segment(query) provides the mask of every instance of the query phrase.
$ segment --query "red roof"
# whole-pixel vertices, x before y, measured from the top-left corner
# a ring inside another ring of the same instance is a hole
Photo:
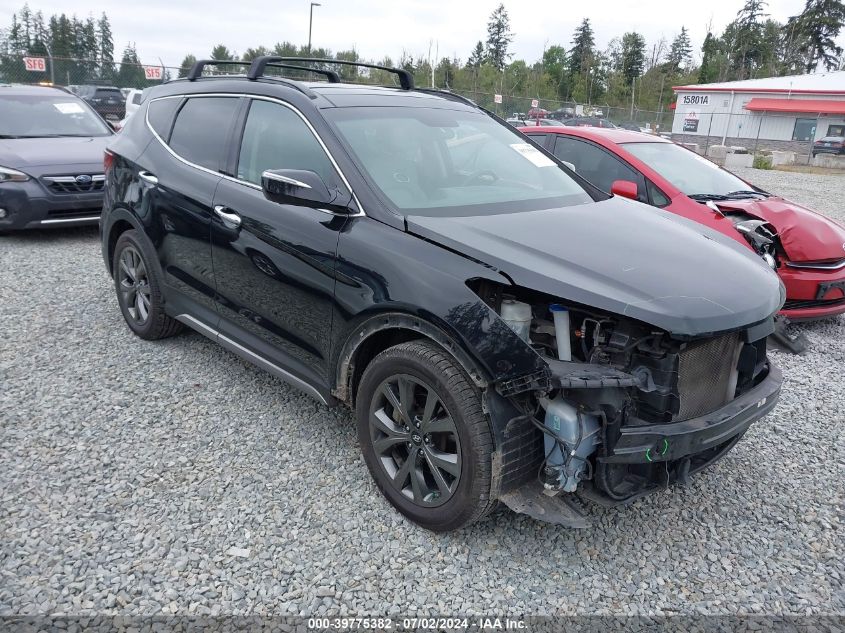
[[[845,114],[845,100],[794,99],[757,98],[753,98],[744,106],[746,110],[755,111],[784,112],[838,114]]]

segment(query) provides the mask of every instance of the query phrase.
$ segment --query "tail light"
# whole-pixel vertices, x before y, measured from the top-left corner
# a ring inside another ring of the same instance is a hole
[[[107,174],[111,168],[115,159],[115,155],[107,149],[104,153],[103,161],[104,173]]]

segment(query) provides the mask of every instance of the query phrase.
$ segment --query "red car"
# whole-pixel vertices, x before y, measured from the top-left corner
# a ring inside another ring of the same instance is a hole
[[[600,189],[640,201],[706,225],[739,241],[759,254],[776,270],[786,287],[788,297],[781,313],[793,320],[815,319],[845,313],[845,227],[809,209],[763,191],[684,147],[658,137],[628,130],[562,126],[558,127],[525,127],[520,129]]]

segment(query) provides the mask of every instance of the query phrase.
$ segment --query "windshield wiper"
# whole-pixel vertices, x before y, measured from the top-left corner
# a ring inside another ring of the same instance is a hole
[[[765,198],[769,197],[771,195],[762,191],[750,190],[738,190],[726,194],[727,197],[745,197],[753,195],[756,196],[761,196]]]
[[[724,195],[720,194],[710,193],[697,193],[695,194],[688,194],[687,198],[688,197],[697,201],[703,202],[707,201],[722,200],[730,200],[729,196]]]

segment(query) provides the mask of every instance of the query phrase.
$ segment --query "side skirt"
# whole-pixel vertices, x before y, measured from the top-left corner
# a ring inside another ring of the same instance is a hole
[[[203,335],[218,343],[226,349],[313,397],[326,406],[332,406],[336,403],[330,401],[313,386],[249,349],[241,345],[199,320],[188,314],[178,314],[174,318]]]

